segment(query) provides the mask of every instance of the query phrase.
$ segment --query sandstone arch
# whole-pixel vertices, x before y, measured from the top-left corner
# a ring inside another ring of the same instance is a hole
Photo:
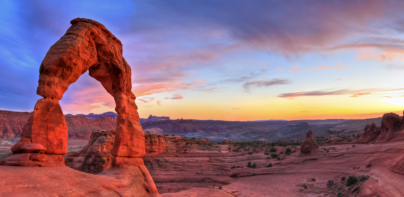
[[[116,104],[115,110],[118,114],[116,136],[112,153],[117,158],[113,165],[131,164],[140,166],[143,162],[142,158],[145,154],[145,142],[144,133],[140,124],[135,100],[136,96],[132,93],[131,68],[122,56],[122,44],[116,37],[101,24],[93,20],[78,18],[71,21],[72,26],[67,30],[66,34],[49,49],[40,67],[40,74],[37,94],[45,98],[38,100],[33,113],[23,129],[20,141],[12,147],[12,152],[16,154],[5,160],[10,165],[35,166],[46,166],[65,165],[62,155],[67,153],[67,128],[61,107],[59,103],[70,84],[74,83],[82,74],[89,70],[89,75],[101,82],[106,91],[113,96]]]

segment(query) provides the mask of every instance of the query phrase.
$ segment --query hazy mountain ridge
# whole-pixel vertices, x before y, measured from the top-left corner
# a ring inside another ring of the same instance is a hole
[[[379,126],[381,118],[357,120],[330,119],[328,120],[299,120],[287,121],[283,120],[251,121],[232,121],[210,120],[186,120],[182,119],[172,120],[168,117],[160,117],[151,115],[146,119],[140,119],[144,132],[163,134],[174,134],[178,136],[192,138],[204,138],[214,142],[218,142],[226,139],[236,141],[247,141],[262,140],[266,141],[289,140],[300,140],[308,130],[313,130],[316,136],[324,136],[342,133],[358,132],[362,132],[366,124],[374,123]],[[116,128],[116,113],[112,112],[107,112],[102,114],[74,115],[65,115],[66,120],[69,130],[69,139],[88,139],[93,131],[100,130],[111,130]],[[0,111],[0,139],[3,143],[10,142],[14,142],[19,139],[22,130],[31,112],[22,112]]]

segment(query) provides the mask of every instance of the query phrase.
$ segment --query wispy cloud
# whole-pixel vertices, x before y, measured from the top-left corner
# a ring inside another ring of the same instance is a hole
[[[389,88],[384,89],[380,88],[376,88],[372,89],[352,90],[346,89],[328,90],[308,91],[290,93],[286,93],[278,95],[278,97],[287,98],[303,97],[310,96],[321,96],[342,95],[351,95],[351,97],[357,97],[371,94],[376,92],[393,91],[403,91],[404,89],[404,88],[400,88],[392,89],[394,88],[389,89]]]
[[[402,50],[392,50],[392,49],[384,51],[380,53],[377,53],[373,50],[365,50],[358,54],[356,61],[363,62],[376,62],[395,61],[397,60],[404,61],[404,49]],[[403,44],[402,42],[403,46],[404,47],[404,43]]]
[[[168,99],[177,100],[185,98],[183,96],[183,95],[176,93],[178,94],[174,94],[172,97],[168,97],[164,99]]]
[[[328,66],[321,66],[317,68],[318,67],[314,67],[310,68],[310,71],[320,70],[331,69],[341,69],[348,68],[350,67],[341,65],[341,63],[339,61],[337,66],[332,66],[326,67]]]
[[[245,91],[249,91],[251,87],[267,87],[271,86],[278,85],[290,84],[291,82],[289,80],[285,79],[273,79],[269,80],[258,80],[247,82],[243,85],[243,89],[244,87]]]
[[[289,69],[289,71],[296,72],[303,71],[299,69],[298,66],[299,65],[294,65],[296,66],[292,69]]]
[[[155,83],[135,84],[137,85],[133,87],[133,92],[134,92],[136,96],[141,96],[157,94],[167,92],[171,92],[182,89],[187,89],[204,84],[208,81],[206,80],[195,80],[193,83],[189,82],[174,82],[168,83],[170,82],[162,83]]]

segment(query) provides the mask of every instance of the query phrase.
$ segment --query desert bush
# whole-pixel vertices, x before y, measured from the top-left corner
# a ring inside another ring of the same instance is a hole
[[[254,153],[252,152],[247,153],[250,155],[251,155]]]
[[[231,169],[237,168],[236,167],[236,166],[232,166]]]
[[[311,181],[315,182],[317,180],[315,178],[311,178]]]
[[[268,167],[272,167],[272,163],[271,163],[266,166]]]
[[[219,186],[219,189],[222,189],[222,186]]]
[[[358,181],[357,177],[353,176],[349,176],[348,180],[347,178],[346,186],[350,186],[358,182]]]
[[[290,155],[292,152],[291,148],[287,148],[285,152],[286,155]]]
[[[270,152],[276,152],[278,150],[274,147],[271,147],[270,150]]]
[[[363,175],[358,177],[359,179],[359,181],[363,181],[368,179],[370,177],[367,175]]]
[[[247,167],[250,168],[252,167],[251,162],[248,162]]]
[[[342,176],[341,181],[344,181],[345,179],[345,177],[343,177]]]
[[[328,180],[327,184],[327,188],[328,186],[329,188],[333,186],[334,185],[334,181],[332,180]]]
[[[263,153],[266,155],[269,155],[269,153],[267,152]]]
[[[278,154],[271,154],[271,157],[274,158],[278,158]]]

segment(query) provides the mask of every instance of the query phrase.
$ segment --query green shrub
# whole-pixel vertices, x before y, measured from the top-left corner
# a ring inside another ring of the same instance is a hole
[[[307,186],[304,184],[301,186],[305,189],[307,189]]]
[[[315,178],[311,178],[311,181],[315,182],[317,180]]]
[[[263,153],[266,155],[269,155],[269,153],[267,152]]]
[[[254,153],[252,152],[247,153],[250,155],[251,155]]]
[[[349,176],[348,180],[347,178],[346,186],[350,186],[358,182],[358,181],[357,177],[353,176]]]
[[[274,147],[271,147],[270,150],[270,152],[276,152],[278,150]]]
[[[268,167],[272,167],[272,163],[271,163],[266,166]]]
[[[237,168],[236,167],[236,166],[232,166],[231,169]]]
[[[340,192],[338,192],[337,195],[337,197],[343,197],[343,194]]]
[[[334,181],[332,180],[328,180],[327,185],[327,187],[332,187],[334,185]]]
[[[222,186],[219,186],[219,189],[222,189]]]
[[[345,177],[343,177],[342,176],[341,181],[344,181],[345,179]]]
[[[368,179],[370,177],[366,175],[361,175],[363,176],[359,176],[359,181],[363,181]]]
[[[251,162],[248,162],[247,167],[250,168],[252,167]]]
[[[255,169],[256,167],[256,163],[255,163],[250,167],[253,168]]]
[[[271,154],[272,159],[273,158],[277,158],[278,156],[278,154]]]
[[[286,155],[290,155],[292,152],[291,148],[287,148],[285,152]]]

